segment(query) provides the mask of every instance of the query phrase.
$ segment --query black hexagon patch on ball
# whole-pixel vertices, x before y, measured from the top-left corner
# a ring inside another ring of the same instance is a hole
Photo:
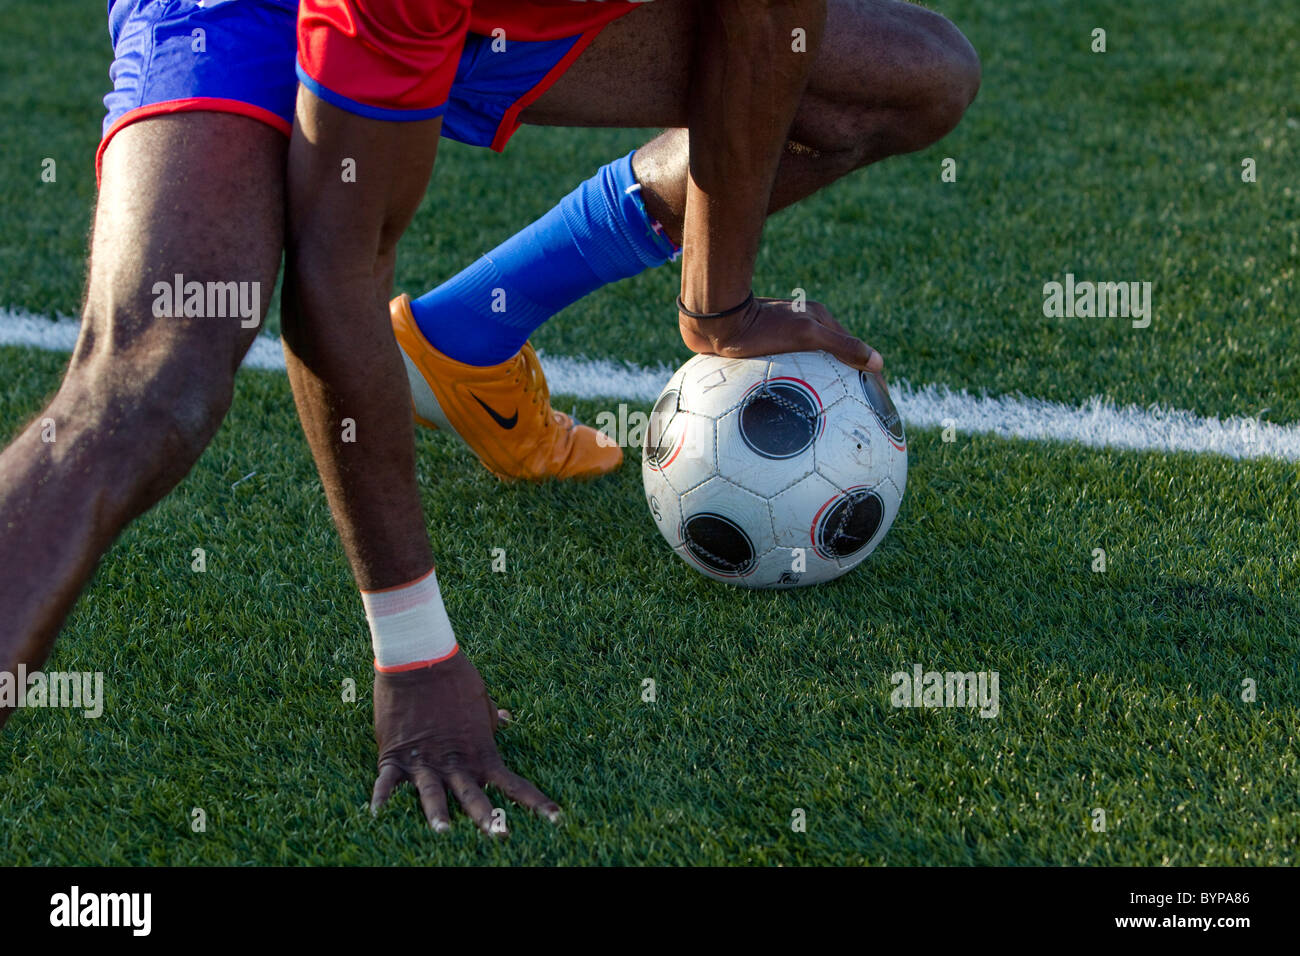
[[[739,431],[746,446],[762,457],[775,460],[790,459],[806,451],[813,443],[825,420],[821,416],[821,402],[813,391],[804,383],[791,379],[772,379],[762,383],[746,395],[739,414]]]
[[[650,414],[643,450],[644,459],[654,467],[661,468],[674,457],[684,433],[685,420],[679,413],[679,391],[673,390],[662,394]]]
[[[832,500],[818,515],[814,529],[814,540],[818,553],[833,559],[848,558],[860,551],[871,541],[881,525],[885,511],[883,500],[874,490],[857,489]]]
[[[865,400],[872,409],[883,428],[897,446],[905,446],[905,435],[902,420],[879,374],[859,372],[860,384]]]
[[[753,544],[742,528],[734,522],[720,515],[709,513],[700,513],[689,517],[682,524],[682,538],[688,552],[702,566],[722,575],[739,576],[746,574],[753,568],[757,557]]]

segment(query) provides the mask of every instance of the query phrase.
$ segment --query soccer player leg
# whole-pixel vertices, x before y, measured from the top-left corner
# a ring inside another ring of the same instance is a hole
[[[146,0],[113,0],[108,11],[115,56],[103,138],[95,163],[101,178],[81,336],[57,396],[0,456],[0,523],[10,530],[0,541],[0,665],[43,661],[59,627],[103,552],[126,523],[158,500],[186,473],[218,426],[230,401],[234,372],[264,315],[280,262],[283,221],[283,165],[293,99],[294,12],[290,0],[262,0],[205,6],[198,0],[151,3]]]
[[[858,168],[891,156],[925,148],[954,128],[976,95],[981,77],[978,56],[961,32],[943,16],[902,0],[828,0],[826,24],[771,195],[770,213],[786,208]],[[648,211],[679,242],[687,187],[687,103],[691,54],[699,6],[682,0],[657,0],[608,25],[558,81],[520,114],[524,122],[546,125],[670,127],[636,153],[635,170]]]
[[[515,355],[537,328],[568,305],[604,286],[671,261],[678,251],[655,220],[647,214],[633,170],[633,153],[607,164],[545,214],[448,281],[411,302],[410,309],[422,336],[445,357],[472,366],[498,365]]]
[[[64,379],[52,401],[0,456],[0,590],[0,670],[43,661],[63,620],[102,555],[125,524],[157,502],[188,472],[218,427],[230,403],[235,370],[254,337],[274,285],[282,249],[284,135],[264,123],[219,112],[189,112],[146,119],[118,131],[104,152],[82,332]]]
[[[570,304],[601,287],[673,259],[676,249],[644,209],[630,154],[603,167],[542,217],[439,287],[412,301],[402,295],[392,304],[393,326],[405,356],[418,421],[448,426],[463,438],[492,472],[505,479],[589,478],[615,470],[622,461],[622,451],[598,432],[553,409],[540,363],[527,340],[532,331]]]
[[[598,432],[551,408],[541,367],[526,340],[534,330],[565,307],[601,287],[672,260],[678,250],[644,207],[630,154],[605,165],[546,214],[445,283],[411,302],[402,296],[392,304],[394,330],[406,356],[417,422],[451,429],[465,440],[488,468],[503,479],[586,478],[608,473],[621,465],[622,451]],[[443,135],[476,145],[502,148],[515,129],[522,104],[540,95],[600,31],[596,26],[583,33],[552,40],[521,40],[513,36],[500,48],[487,36],[470,34],[451,92]],[[610,8],[574,8],[565,15],[609,20]]]
[[[290,379],[303,426],[366,609],[376,656],[375,730],[380,752],[373,802],[377,808],[403,779],[415,784],[430,826],[446,828],[448,788],[482,830],[498,833],[498,816],[482,789],[487,783],[536,811],[554,816],[556,804],[506,768],[494,744],[495,711],[472,664],[457,648],[438,590],[415,476],[413,425],[408,415],[393,416],[394,408],[409,407],[410,396],[384,304],[391,292],[396,245],[414,213],[432,171],[451,56],[453,68],[466,8],[461,4],[303,0],[299,21],[299,75],[302,83],[289,155],[284,337]],[[356,176],[340,175],[340,162],[351,165]]]
[[[979,63],[969,43],[947,19],[917,6],[895,0],[828,0],[823,40],[808,51],[813,58],[807,88],[799,103],[768,201],[768,213],[784,209],[858,168],[891,155],[919,149],[938,139],[955,125],[979,88]],[[705,7],[682,0],[657,0],[610,24],[553,86],[521,113],[522,121],[547,125],[608,126],[664,126],[670,129],[636,152],[635,170],[647,209],[675,241],[681,241],[689,178],[688,136],[692,59]],[[824,346],[852,365],[863,349],[823,306],[802,312],[824,328],[802,330],[827,341]],[[783,308],[778,300],[761,303],[766,310]]]

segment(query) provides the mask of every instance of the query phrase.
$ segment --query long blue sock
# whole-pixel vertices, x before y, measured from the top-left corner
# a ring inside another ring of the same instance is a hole
[[[412,302],[413,317],[427,340],[444,355],[472,366],[497,365],[515,355],[535,329],[562,309],[600,287],[670,261],[679,252],[644,207],[632,169],[632,153],[606,165],[543,216],[448,281]]]

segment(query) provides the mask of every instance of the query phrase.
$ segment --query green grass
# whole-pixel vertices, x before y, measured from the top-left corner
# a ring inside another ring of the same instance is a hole
[[[65,712],[20,713],[9,725],[0,765],[5,857],[16,862],[297,863],[541,862],[554,863],[1293,863],[1297,834],[1297,553],[1300,489],[1293,466],[1202,457],[1140,456],[982,438],[945,444],[936,431],[913,433],[909,493],[895,531],[865,567],[830,587],[795,593],[749,593],[711,584],[670,556],[644,511],[635,464],[595,485],[502,487],[445,436],[421,434],[419,466],[450,614],[494,693],[519,719],[501,738],[507,760],[546,787],[569,812],[563,829],[513,815],[514,838],[498,847],[463,825],[441,840],[424,830],[409,790],[376,822],[364,810],[374,756],[368,721],[369,656],[364,621],[281,376],[244,374],[229,423],[184,485],[121,538],[71,619],[50,668],[105,670],[110,706],[96,723]],[[891,709],[889,674],[918,662],[935,669],[999,671],[1001,715]],[[61,359],[5,349],[0,368],[38,366],[52,381]],[[33,405],[8,398],[2,414],[14,422]],[[192,807],[207,811],[207,833],[187,829]],[[491,572],[492,547],[507,549],[507,574]],[[808,811],[808,833],[789,830],[794,807]],[[657,681],[658,703],[640,701],[643,678]],[[1108,551],[1105,574],[1090,571],[1094,546]],[[207,572],[190,571],[192,548],[207,550]],[[1258,702],[1239,700],[1245,677],[1258,681]],[[1092,833],[1090,812],[1107,810],[1108,832]],[[358,703],[341,702],[345,678],[362,689]]]
[[[965,1],[933,5],[954,19],[981,53],[985,78],[977,101],[955,132],[922,154],[891,160],[849,178],[770,223],[758,278],[761,293],[805,289],[886,355],[892,375],[922,382],[1076,402],[1098,393],[1122,403],[1161,403],[1211,415],[1256,415],[1278,422],[1300,421],[1300,328],[1297,324],[1300,170],[1300,28],[1282,6],[1265,1],[1079,5],[1026,0],[992,5]],[[9,118],[0,147],[0,305],[75,315],[81,296],[83,246],[94,189],[93,157],[107,84],[108,45],[99,6],[64,0],[2,0],[0,111]],[[414,293],[433,286],[546,210],[591,170],[646,140],[647,131],[524,129],[503,156],[447,141],[426,202],[404,241],[397,286]],[[536,336],[538,346],[558,354],[617,355],[642,363],[685,360],[670,306],[678,275],[675,267],[653,271],[578,303]],[[1137,331],[1124,319],[1044,319],[1042,287],[1071,270],[1079,279],[1152,281],[1156,313],[1151,328]],[[39,181],[43,157],[59,161],[58,184]],[[1090,53],[1091,30],[1106,27],[1108,53]],[[944,157],[958,161],[957,183],[939,181]],[[1242,183],[1243,157],[1257,160],[1258,183]]]
[[[1296,864],[1299,839],[1300,479],[1293,464],[1116,452],[912,430],[908,494],[892,534],[864,566],[832,586],[792,593],[748,593],[709,583],[670,555],[646,514],[635,460],[612,478],[585,486],[503,487],[445,435],[419,435],[419,469],[444,592],[459,634],[495,695],[518,719],[499,739],[507,762],[555,796],[568,814],[560,829],[513,812],[509,842],[483,840],[463,819],[443,838],[427,832],[408,789],[375,821],[365,810],[374,764],[366,624],[281,375],[243,373],[229,420],[186,482],[115,544],[69,622],[48,669],[105,671],[109,708],[98,722],[58,710],[18,713],[0,736],[0,856],[13,863],[881,863]],[[1092,394],[1223,415],[1269,411],[1272,421],[1300,420],[1295,293],[1298,31],[1277,4],[1093,4],[944,4],[983,55],[984,88],[962,126],[934,149],[861,173],[772,223],[760,270],[764,292],[806,287],[886,353],[894,376],[1075,402]],[[76,313],[107,53],[99,6],[23,2],[0,6],[0,108],[9,119],[0,150],[0,304],[46,313]],[[637,131],[524,130],[504,158],[449,144],[403,252],[399,286],[424,288],[544,210],[586,170],[640,141]],[[550,352],[674,363],[685,357],[669,314],[675,274],[666,268],[600,292],[543,329],[535,341]],[[1042,319],[1042,284],[1072,270],[1081,278],[1152,280],[1156,286],[1156,322]],[[911,667],[1000,672],[1001,714],[892,709],[889,675]],[[0,348],[0,435],[11,435],[56,384],[66,357]],[[59,158],[58,184],[39,183],[41,157]],[[1092,27],[1106,27],[1110,53],[1087,52]],[[1259,183],[1239,182],[1241,157],[1258,159]],[[958,182],[939,182],[942,157],[958,159]],[[491,572],[493,547],[507,549],[508,573]],[[190,831],[191,808],[207,811],[207,832]],[[656,680],[658,703],[641,702],[642,679]],[[189,570],[194,547],[207,550],[207,572]],[[807,833],[791,832],[793,809],[808,811]],[[1091,572],[1095,547],[1107,550],[1107,572]],[[1108,831],[1091,830],[1093,809],[1106,810]],[[1257,681],[1258,700],[1241,700],[1243,679]],[[581,403],[584,419],[614,403]],[[341,700],[349,677],[360,699]]]

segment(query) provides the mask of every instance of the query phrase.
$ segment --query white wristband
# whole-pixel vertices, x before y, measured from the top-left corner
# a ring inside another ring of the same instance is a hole
[[[362,591],[361,594],[371,632],[376,670],[386,672],[410,670],[436,663],[452,656],[458,650],[455,636],[443,604],[435,572],[432,568],[426,575],[408,584],[377,591]]]

